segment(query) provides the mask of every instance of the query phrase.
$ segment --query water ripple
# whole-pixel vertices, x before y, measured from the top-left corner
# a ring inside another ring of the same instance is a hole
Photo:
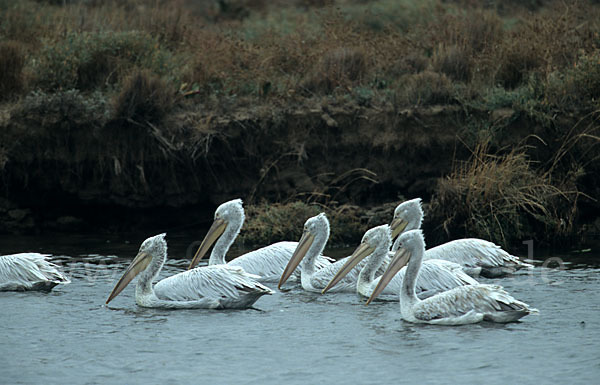
[[[533,271],[499,280],[481,280],[502,285],[517,297],[540,309],[541,315],[526,317],[522,322],[505,325],[486,323],[456,327],[409,324],[400,319],[398,302],[378,302],[367,306],[354,294],[321,295],[302,291],[297,285],[289,291],[261,298],[254,310],[220,312],[204,310],[173,311],[141,308],[135,305],[133,284],[108,306],[103,304],[114,284],[132,259],[111,255],[89,254],[75,257],[54,256],[73,280],[70,285],[60,286],[50,293],[0,293],[3,356],[2,369],[3,383],[41,383],[50,378],[60,378],[62,383],[97,383],[118,382],[125,378],[132,384],[153,382],[180,383],[206,382],[211,383],[254,383],[258,384],[347,382],[370,384],[396,382],[421,383],[476,382],[481,379],[493,384],[543,382],[582,383],[594,381],[600,374],[597,343],[600,339],[600,302],[596,299],[600,288],[600,269],[596,267],[561,270],[536,267]],[[163,276],[183,271],[190,260],[178,260],[167,263]]]

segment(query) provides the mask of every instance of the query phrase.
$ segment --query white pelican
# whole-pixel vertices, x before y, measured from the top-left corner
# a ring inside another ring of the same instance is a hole
[[[366,249],[366,253],[358,253],[352,257],[348,258],[346,262],[322,292],[325,293],[357,265],[363,258],[368,257],[358,276],[356,288],[358,294],[367,298],[370,297],[379,282],[380,277],[375,278],[376,273],[382,264],[386,261],[391,243],[391,233],[389,225],[381,225],[367,231],[362,238],[361,247]],[[459,286],[477,284],[478,282],[463,272],[461,266],[452,262],[436,259],[424,261],[417,281],[416,292],[417,296],[422,299]],[[401,287],[406,268],[402,268],[391,280],[380,295],[390,295],[396,298]]]
[[[165,262],[167,255],[167,246],[164,233],[147,239],[143,242],[136,257],[115,286],[107,300],[106,305],[123,290],[136,275],[140,275],[136,285],[135,298],[138,305],[144,307],[161,308],[241,309],[251,307],[262,295],[274,293],[273,291],[254,280],[256,276],[246,273],[241,268],[224,265],[209,266],[197,268],[173,275],[158,282],[153,289],[152,281],[157,277]]]
[[[500,277],[513,272],[521,268],[530,268],[534,266],[523,262],[517,257],[510,254],[494,243],[480,239],[471,238],[454,240],[427,250],[424,257],[425,260],[434,259],[441,259],[453,262],[461,265],[466,273],[472,276],[483,276],[489,278]],[[392,229],[392,237],[396,238],[401,232],[420,229],[424,213],[422,209],[420,197],[400,203],[394,211],[394,217],[390,225]],[[397,238],[392,247],[392,254],[398,249]]]
[[[538,314],[538,309],[530,308],[527,304],[513,298],[500,286],[483,284],[460,286],[422,300],[416,296],[416,284],[425,252],[425,243],[421,230],[412,230],[400,235],[400,247],[389,265],[388,269],[381,278],[378,285],[367,302],[368,304],[379,295],[392,278],[402,267],[408,263],[406,272],[400,292],[400,303],[401,315],[403,319],[410,322],[449,325],[458,325],[488,321],[504,323],[515,321],[528,314]]]
[[[320,292],[344,265],[348,257],[339,260],[326,266],[319,268],[315,262],[324,249],[330,234],[330,227],[328,219],[323,212],[318,215],[310,218],[305,223],[303,234],[293,255],[285,268],[278,285],[279,289],[285,283],[299,265],[301,269],[300,275],[301,279],[301,283],[304,290],[314,292]],[[360,263],[342,278],[340,283],[330,291],[333,292],[354,292],[356,289],[356,284],[359,272],[364,263]],[[351,256],[361,255],[369,250],[361,245],[354,252]]]
[[[225,264],[225,255],[241,230],[245,217],[241,198],[222,203],[215,212],[213,223],[192,260],[189,269],[194,268],[204,256],[210,247],[215,243],[209,259],[209,266]],[[227,263],[230,266],[239,266],[249,273],[259,275],[259,282],[277,282],[298,244],[297,242],[282,241],[261,248],[242,255]],[[320,256],[317,260],[317,266],[322,267],[331,263],[327,257]]]
[[[17,254],[0,256],[0,291],[25,291],[29,290],[48,291],[52,290],[57,284],[67,284],[71,282],[65,275],[58,270],[58,266],[48,261],[50,255],[35,253],[21,253]]]

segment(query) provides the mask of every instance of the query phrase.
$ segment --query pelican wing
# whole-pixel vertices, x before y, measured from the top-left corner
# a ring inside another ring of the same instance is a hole
[[[420,270],[416,284],[417,293],[422,292],[427,292],[431,295],[441,292],[447,291],[456,287],[467,285],[478,285],[477,281],[462,271],[462,266],[452,262],[436,259],[432,259],[423,262]]]
[[[64,284],[71,282],[66,276],[58,270],[58,266],[49,261],[49,255],[36,253],[22,253],[10,255],[0,256],[0,290],[49,290],[56,285],[61,283]]]
[[[434,259],[442,259],[456,263],[462,266],[471,268],[482,267],[488,268],[499,267],[511,267],[515,269],[523,267],[532,267],[532,265],[520,261],[519,258],[510,254],[494,243],[480,239],[470,238],[451,241],[427,250],[424,257],[425,260]]]
[[[164,301],[178,301],[183,302],[209,300],[222,305],[233,301],[241,301],[243,297],[249,296],[255,299],[261,295],[274,293],[270,289],[255,281],[256,276],[246,273],[242,268],[225,265],[213,265],[189,270],[161,280],[154,287],[154,291],[157,298]]]
[[[228,265],[233,266],[238,266],[244,269],[247,273],[255,274],[260,276],[259,281],[264,282],[277,282],[281,276],[285,268],[293,254],[299,242],[282,241],[261,248],[242,255],[229,262]],[[331,259],[323,256],[319,256],[315,264],[317,269],[327,266],[331,264]]]
[[[476,280],[464,273],[461,266],[455,263],[443,260],[435,259],[423,261],[416,283],[415,292],[420,299],[428,298],[439,293],[453,289],[460,286],[479,284]],[[393,278],[380,295],[394,295],[396,298],[401,288],[406,271],[406,267],[403,267]],[[378,284],[381,277],[377,277],[372,283],[368,293],[360,293],[365,296],[369,297]]]
[[[527,304],[517,300],[510,295],[500,286],[481,284],[477,285],[461,286],[426,299],[415,304],[413,314],[416,319],[423,322],[452,324],[459,323],[466,317],[474,317],[479,319],[502,317],[502,312],[511,317],[515,313],[525,314],[537,313],[537,309],[530,308]]]

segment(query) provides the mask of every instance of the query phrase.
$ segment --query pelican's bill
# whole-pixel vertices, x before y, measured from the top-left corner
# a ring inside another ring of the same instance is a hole
[[[402,233],[407,226],[409,222],[404,219],[400,218],[396,218],[395,220],[394,218],[390,224],[390,227],[392,235],[392,240],[394,240],[398,235]]]
[[[344,265],[331,280],[327,285],[322,291],[322,295],[323,294],[333,287],[345,276],[361,261],[366,257],[374,252],[375,248],[366,243],[361,243],[355,250],[351,256],[348,259]]]
[[[139,253],[134,259],[123,275],[117,283],[113,289],[106,302],[106,305],[119,294],[138,274],[146,269],[152,259],[151,255],[147,253]]]
[[[281,289],[281,287],[287,280],[292,274],[296,268],[300,263],[308,251],[308,250],[313,243],[315,238],[314,235],[307,231],[305,231],[302,236],[299,242],[297,247],[285,268],[279,281],[278,288]]]
[[[188,268],[188,270],[196,267],[199,262],[204,256],[210,248],[223,233],[227,226],[227,222],[223,219],[218,218],[214,220],[214,221],[193,258]]]
[[[366,303],[366,305],[370,304],[385,288],[397,273],[401,269],[407,264],[410,258],[411,254],[407,249],[400,248],[396,252],[390,263],[386,272],[382,275],[378,284]]]

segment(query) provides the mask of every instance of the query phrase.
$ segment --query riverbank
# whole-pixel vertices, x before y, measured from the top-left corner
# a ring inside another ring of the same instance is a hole
[[[556,173],[541,172],[539,166],[551,164],[563,143],[552,139],[554,134],[531,121],[515,119],[505,127],[505,136],[497,140],[516,149],[496,155],[497,148],[469,147],[465,112],[460,108],[435,106],[421,110],[387,111],[347,104],[342,106],[314,106],[293,110],[282,109],[274,116],[272,110],[244,110],[210,121],[202,131],[184,124],[191,117],[181,114],[182,121],[160,127],[132,125],[126,129],[109,121],[90,132],[88,114],[83,126],[58,124],[76,115],[71,111],[61,117],[47,112],[41,120],[51,128],[32,130],[31,125],[19,123],[19,114],[10,115],[3,134],[12,135],[4,169],[4,231],[40,231],[46,228],[67,229],[73,226],[98,226],[118,231],[119,227],[150,226],[160,221],[169,226],[211,221],[213,207],[229,198],[242,197],[249,206],[261,202],[300,202],[282,215],[274,210],[272,215],[281,219],[281,223],[271,222],[274,227],[289,224],[288,217],[303,218],[320,210],[347,213],[345,236],[333,235],[341,244],[356,239],[374,222],[366,219],[370,208],[389,202],[381,221],[390,221],[394,205],[406,197],[420,196],[430,203],[425,226],[432,230],[434,244],[450,237],[481,236],[502,243],[514,243],[528,236],[547,242],[565,241],[582,235],[582,225],[594,218],[594,210],[587,215],[576,210],[581,207],[597,210],[596,202],[590,199],[595,186],[581,183],[586,178],[569,179],[557,165]],[[255,235],[247,238],[247,242],[259,244],[276,240]],[[256,207],[255,214],[272,205],[266,203]],[[297,223],[297,233],[302,229],[303,220]],[[69,102],[62,100],[58,104],[64,108]],[[559,174],[565,179],[552,179]]]
[[[390,208],[404,198],[422,197],[428,204],[425,224],[429,245],[464,236],[484,237],[502,245],[514,245],[531,238],[550,245],[590,244],[600,232],[599,135],[600,66],[599,7],[591,2],[579,2],[575,6],[543,1],[532,9],[451,2],[337,2],[338,8],[278,4],[260,7],[241,2],[244,12],[232,16],[221,8],[203,14],[184,1],[169,7],[157,1],[94,4],[79,2],[57,5],[2,4],[8,16],[1,23],[2,102],[0,106],[1,228],[2,232],[36,232],[77,227],[110,231],[133,227],[152,228],[209,223],[216,204],[241,196],[251,214],[269,213],[289,225],[289,216],[299,220],[322,209],[344,226],[332,235],[342,245],[374,223],[369,218],[377,210],[389,222]],[[243,233],[247,243],[270,243],[282,234],[267,238]],[[261,222],[248,215],[248,227],[261,230]],[[266,209],[275,206],[285,215]]]

